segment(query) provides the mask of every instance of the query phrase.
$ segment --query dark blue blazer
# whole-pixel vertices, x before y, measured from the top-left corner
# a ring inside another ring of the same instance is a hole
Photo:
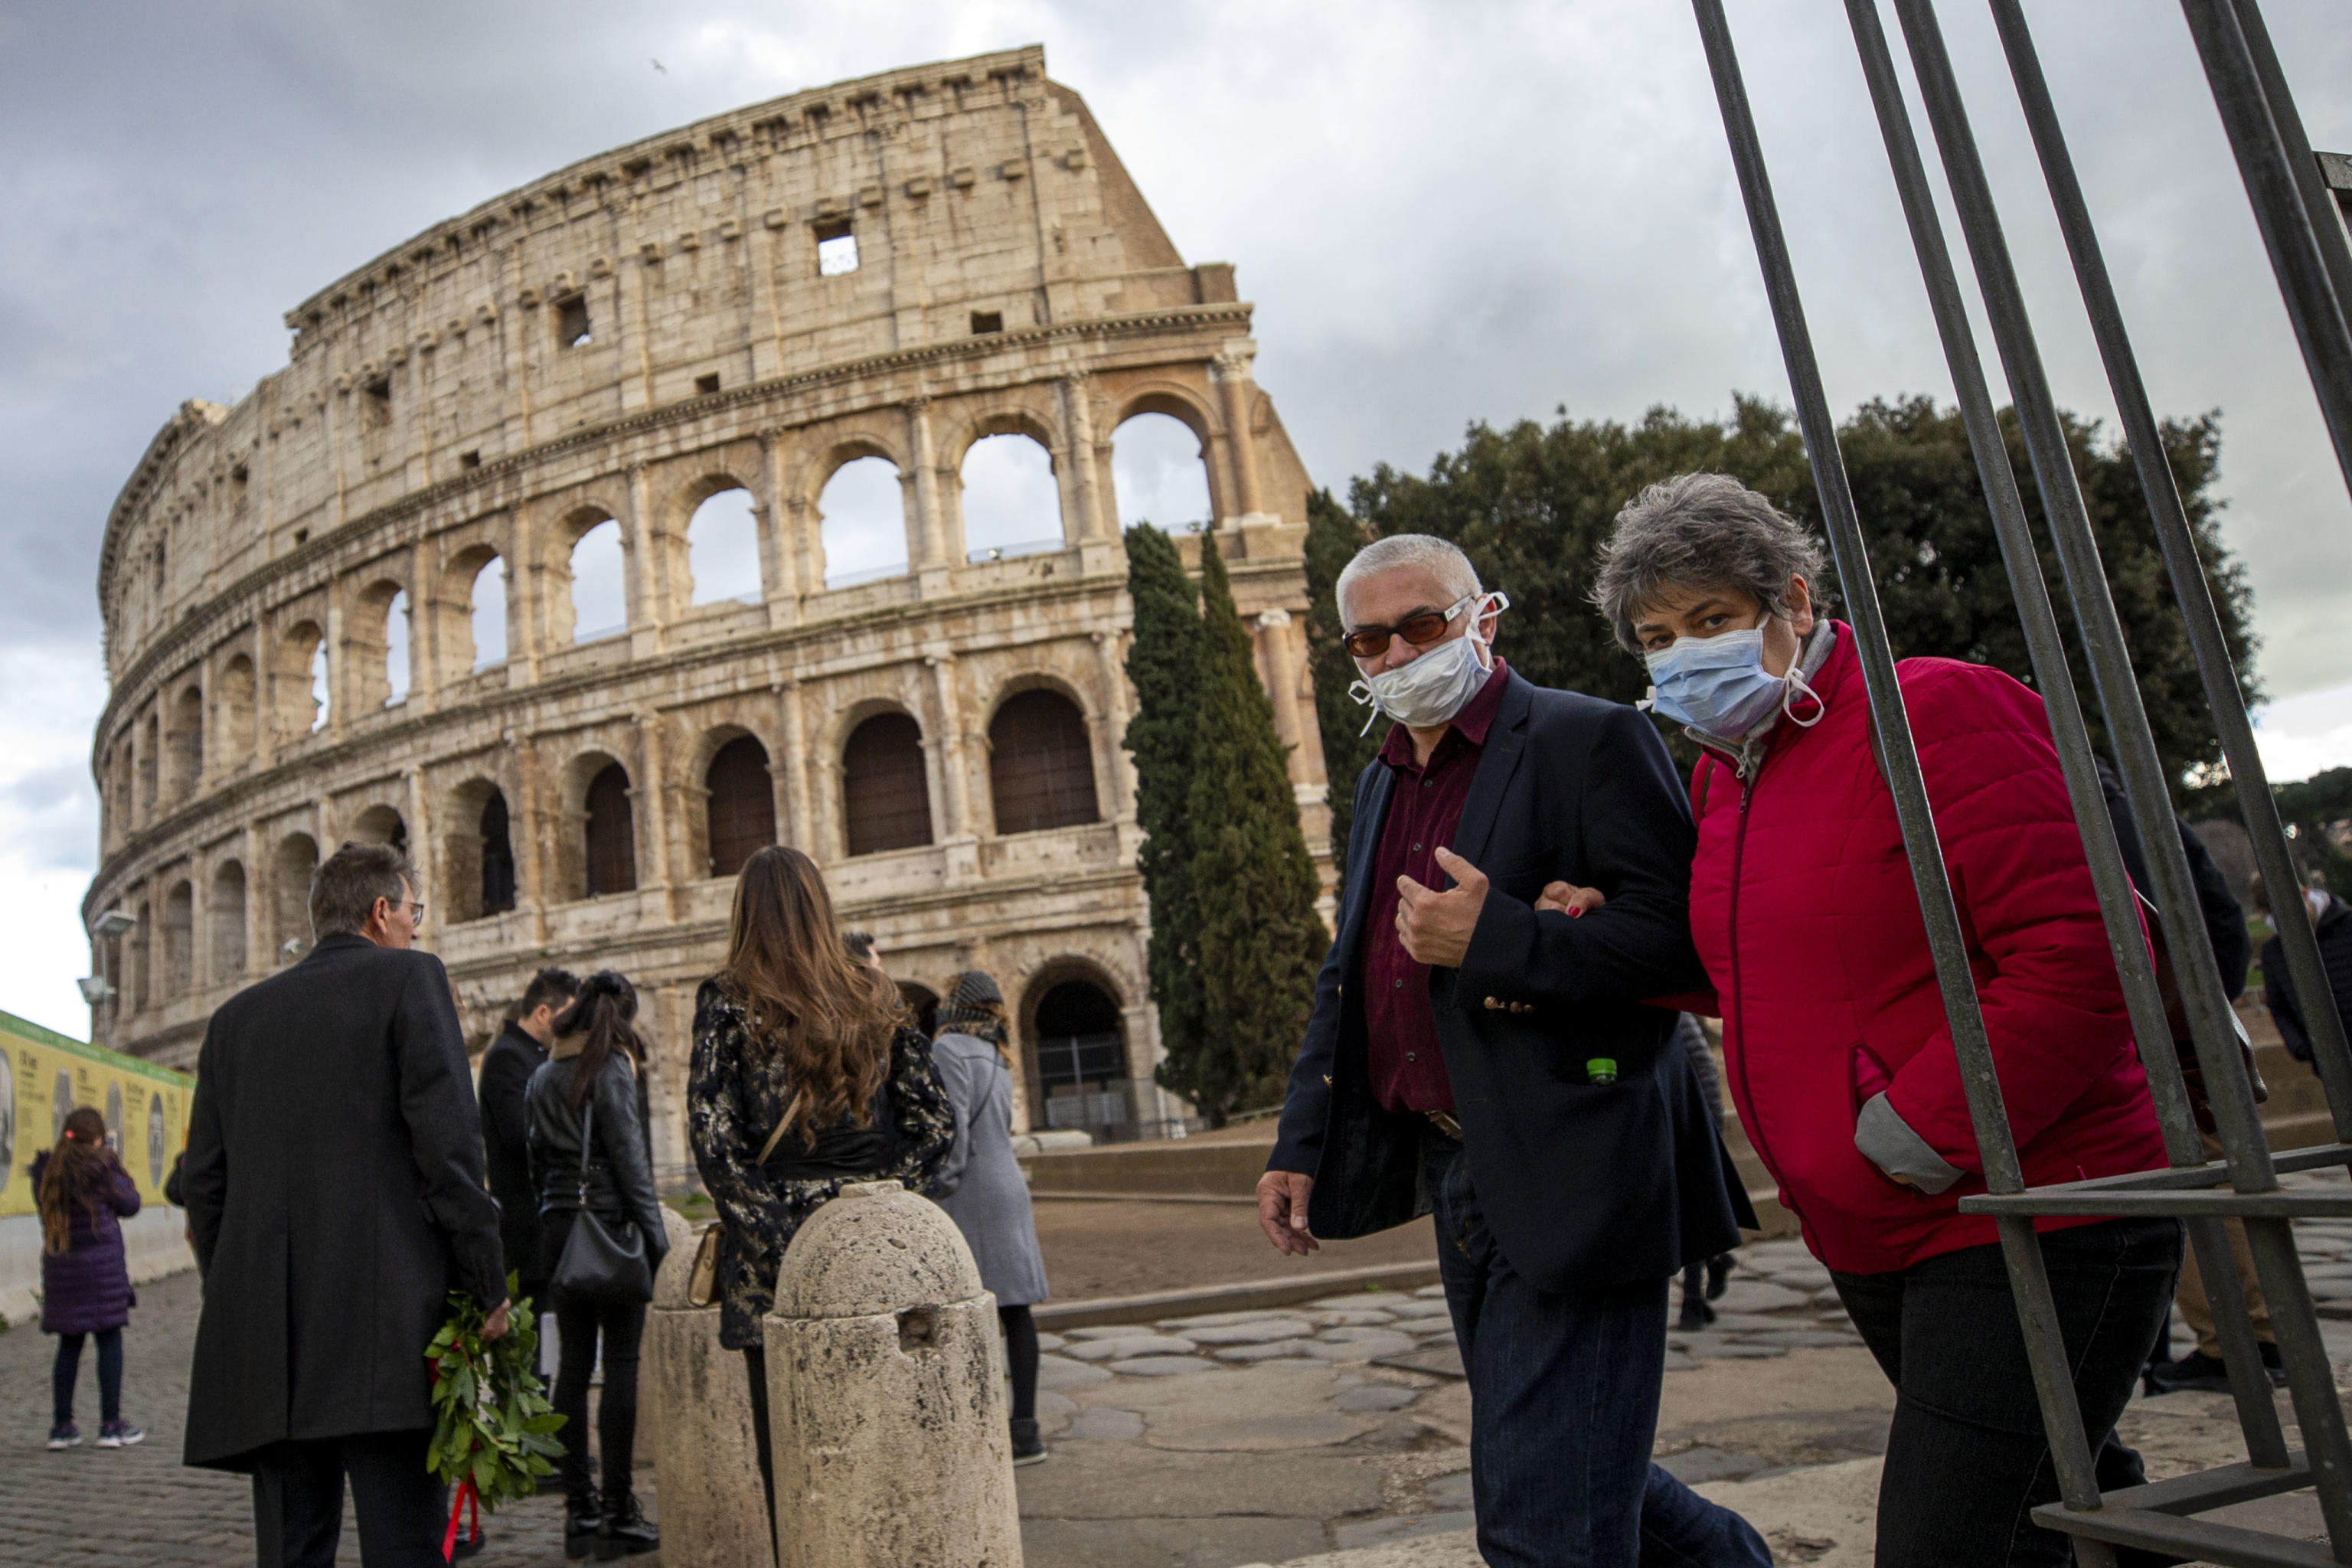
[[[1539,1289],[1559,1291],[1658,1279],[1738,1244],[1738,1225],[1756,1223],[1689,1065],[1671,1044],[1675,1014],[1639,1000],[1707,988],[1688,934],[1687,890],[1695,836],[1685,793],[1654,725],[1629,706],[1539,687],[1510,673],[1450,847],[1486,874],[1491,887],[1461,969],[1431,971],[1430,995],[1480,1208],[1505,1258]],[[1395,775],[1377,758],[1358,778],[1339,933],[1317,982],[1315,1008],[1291,1079],[1270,1168],[1314,1175],[1308,1225],[1318,1237],[1351,1238],[1403,1223],[1432,1208],[1419,1157],[1424,1118],[1381,1110],[1369,1083],[1360,960],[1372,868]],[[1579,919],[1533,909],[1544,885],[1557,879],[1601,889],[1608,902]],[[1600,1057],[1618,1064],[1615,1083],[1593,1084],[1585,1064]]]

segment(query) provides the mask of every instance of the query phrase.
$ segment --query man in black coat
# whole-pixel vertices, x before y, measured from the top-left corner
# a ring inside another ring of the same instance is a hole
[[[2259,876],[2252,888],[2255,910],[2271,924],[2273,933],[2264,942],[2260,959],[2264,984],[2264,1002],[2289,1053],[2306,1065],[2314,1064],[2314,1049],[2303,1004],[2294,992],[2284,956],[2283,938],[2276,933],[2279,920]],[[2332,995],[2320,1001],[2323,1006],[2332,1002],[2341,1018],[2352,1021],[2352,909],[2318,885],[2301,889],[2312,920],[2324,970]]]
[[[440,1563],[443,1491],[425,1468],[432,1425],[425,1348],[446,1317],[451,1289],[468,1291],[488,1312],[488,1337],[508,1327],[497,1206],[486,1191],[467,1059],[446,973],[438,959],[409,949],[422,910],[406,858],[387,846],[346,844],[314,874],[309,902],[317,944],[301,963],[236,994],[214,1016],[200,1057],[184,1183],[205,1293],[192,1370],[184,1462],[252,1474],[259,1563],[323,1566],[334,1559],[348,1478],[369,1568]]]
[[[488,1188],[499,1206],[501,1237],[507,1268],[520,1276],[520,1290],[541,1314],[552,1310],[546,1293],[538,1199],[528,1167],[526,1092],[530,1078],[546,1060],[554,1035],[553,1019],[577,997],[581,983],[569,971],[550,967],[535,973],[521,998],[509,1009],[501,1034],[485,1054],[479,1074],[478,1094]]]
[[[1738,1517],[1704,1501],[1650,1462],[1664,1358],[1666,1282],[1685,1267],[1738,1245],[1738,1217],[1754,1225],[1687,1061],[1669,1048],[1676,1011],[1643,1002],[1706,986],[1686,928],[1693,835],[1686,797],[1655,729],[1632,708],[1526,683],[1489,652],[1500,596],[1483,594],[1468,560],[1447,542],[1403,534],[1367,545],[1337,584],[1349,647],[1377,710],[1395,721],[1381,753],[1358,779],[1342,907],[1259,1196],[1262,1224],[1278,1248],[1298,1254],[1436,1212],[1442,1276],[1472,1393],[1473,1490],[1484,1560],[1500,1565],[1628,1564],[1654,1549],[1710,1564],[1769,1564],[1762,1541]],[[1578,916],[1535,908],[1551,882],[1597,890],[1606,901]]]

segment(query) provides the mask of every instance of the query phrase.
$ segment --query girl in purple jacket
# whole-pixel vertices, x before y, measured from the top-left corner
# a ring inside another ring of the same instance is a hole
[[[56,1149],[37,1156],[31,1168],[43,1229],[43,1331],[59,1336],[53,1373],[54,1424],[47,1445],[51,1451],[70,1448],[82,1441],[71,1410],[85,1336],[96,1335],[102,1421],[96,1447],[118,1448],[142,1441],[144,1432],[121,1419],[120,1403],[122,1365],[121,1331],[134,1300],[120,1221],[139,1212],[141,1198],[130,1176],[106,1144],[105,1122],[98,1110],[85,1106],[69,1112]]]

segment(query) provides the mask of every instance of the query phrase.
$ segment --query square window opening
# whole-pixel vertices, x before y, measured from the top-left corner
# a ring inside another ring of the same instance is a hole
[[[817,248],[819,276],[839,276],[856,271],[859,264],[858,251],[851,218],[838,218],[817,222],[813,227]]]
[[[468,470],[478,468],[481,466],[481,456],[478,450],[468,450],[460,454],[459,461],[460,468]]]
[[[239,463],[230,469],[230,478],[234,484],[241,490],[248,485],[249,472],[247,464]]]
[[[295,529],[293,535],[293,542],[298,546],[307,542],[309,536],[309,530],[305,527]]]
[[[698,395],[713,395],[720,390],[720,376],[715,373],[697,376],[695,383],[695,389]]]
[[[555,300],[552,307],[555,313],[557,338],[560,346],[566,349],[587,345],[593,342],[588,308],[583,295],[575,292]]]
[[[362,389],[363,396],[362,410],[363,427],[370,430],[380,430],[389,427],[392,422],[392,397],[389,375],[380,375],[365,383]]]
[[[972,311],[971,315],[971,332],[975,335],[1000,333],[1003,331],[1003,311]]]

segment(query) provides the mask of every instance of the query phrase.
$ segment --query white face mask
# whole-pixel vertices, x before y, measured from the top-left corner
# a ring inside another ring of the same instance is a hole
[[[1509,608],[1508,595],[1497,591],[1476,596],[1469,607],[1470,626],[1464,636],[1433,645],[1407,664],[1352,683],[1349,697],[1372,708],[1365,733],[1383,716],[1412,728],[1434,728],[1451,721],[1476,695],[1492,671],[1491,643],[1478,629],[1485,616]]]

